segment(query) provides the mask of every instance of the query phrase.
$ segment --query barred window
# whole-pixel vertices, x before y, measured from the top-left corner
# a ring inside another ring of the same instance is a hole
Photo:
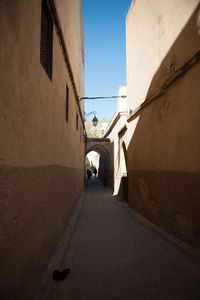
[[[68,123],[68,117],[69,103],[69,90],[67,84],[66,87],[66,120]]]
[[[53,36],[53,23],[47,4],[45,0],[43,0],[42,3],[41,22],[41,31],[40,50],[40,61],[47,74],[51,81],[52,77],[52,56]]]

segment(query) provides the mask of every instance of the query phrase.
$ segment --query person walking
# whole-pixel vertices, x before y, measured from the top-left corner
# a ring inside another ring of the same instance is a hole
[[[94,168],[93,173],[96,179],[97,175],[97,170],[98,169]]]

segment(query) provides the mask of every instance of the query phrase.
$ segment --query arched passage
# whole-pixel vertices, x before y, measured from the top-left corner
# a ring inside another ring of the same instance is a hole
[[[108,151],[102,146],[97,144],[86,150],[85,156],[92,151],[93,151],[97,152],[100,156],[99,160],[98,177],[102,182],[105,186],[106,185],[109,183],[109,179],[110,161],[110,155]]]
[[[85,157],[85,164],[86,174],[88,178],[88,169],[97,179],[98,175],[99,166],[100,154],[98,152],[91,150],[93,151],[88,152]],[[90,173],[89,174],[90,176]]]

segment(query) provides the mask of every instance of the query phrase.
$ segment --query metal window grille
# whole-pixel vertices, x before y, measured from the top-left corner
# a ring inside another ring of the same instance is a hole
[[[52,56],[53,36],[53,22],[47,5],[45,0],[43,0],[42,3],[41,23],[41,32],[40,51],[40,61],[47,74],[50,79],[52,79]]]
[[[69,90],[67,84],[66,87],[66,120],[68,123],[68,119],[69,107]]]

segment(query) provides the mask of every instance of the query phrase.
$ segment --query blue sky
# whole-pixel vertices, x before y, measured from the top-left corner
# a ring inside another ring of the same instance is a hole
[[[131,4],[131,0],[82,0],[83,10],[84,35],[85,43],[85,97],[100,96],[110,96],[117,95],[118,89],[119,86],[126,85],[126,51],[125,28],[126,15]],[[100,119],[105,116],[111,118],[115,110],[116,100],[110,99],[105,100],[85,100],[85,112],[87,113],[93,111],[97,111],[97,118]]]

